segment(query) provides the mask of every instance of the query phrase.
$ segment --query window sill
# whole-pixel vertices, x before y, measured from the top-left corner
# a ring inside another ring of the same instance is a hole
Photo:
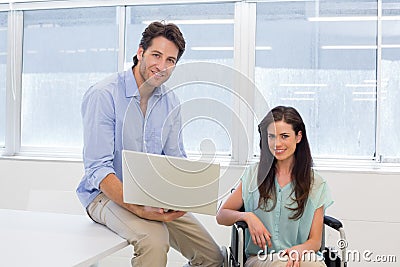
[[[352,159],[338,160],[319,158],[321,159],[314,159],[314,168],[321,171],[344,172],[370,173],[383,174],[400,174],[400,163],[382,163],[371,160],[356,160]],[[68,153],[59,154],[43,153],[20,153],[16,155],[1,155],[0,160],[32,161],[62,162],[71,162],[82,163],[82,157],[80,154]],[[243,168],[248,165],[258,162],[258,158],[255,158],[245,164],[240,164],[229,156],[224,156],[217,156],[212,159],[215,162],[219,162],[222,168],[226,168],[229,166],[236,168]],[[190,155],[188,156],[193,159],[200,158],[195,155]],[[204,160],[210,159],[212,158],[204,158]]]

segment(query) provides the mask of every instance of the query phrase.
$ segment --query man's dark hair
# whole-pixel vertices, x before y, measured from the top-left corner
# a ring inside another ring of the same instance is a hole
[[[146,51],[148,47],[152,45],[152,40],[157,37],[161,36],[174,43],[177,47],[179,51],[177,57],[177,61],[179,60],[185,50],[185,45],[186,43],[182,34],[178,26],[172,23],[167,23],[167,24],[160,22],[155,21],[151,23],[144,31],[142,34],[142,38],[139,45]],[[137,56],[136,54],[133,58],[134,67],[138,62]]]

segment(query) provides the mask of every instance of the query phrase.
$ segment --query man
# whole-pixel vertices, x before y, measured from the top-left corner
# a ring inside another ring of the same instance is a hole
[[[177,25],[153,22],[145,29],[131,69],[110,77],[91,87],[83,98],[82,111],[84,130],[84,150],[83,154],[85,174],[77,189],[78,197],[93,220],[107,227],[129,241],[134,247],[134,255],[131,262],[133,266],[167,266],[167,253],[170,246],[179,251],[188,259],[191,266],[221,266],[223,259],[218,246],[209,234],[192,214],[179,211],[166,212],[162,209],[129,204],[123,202],[121,150],[128,149],[166,155],[185,157],[182,138],[180,134],[181,122],[178,99],[173,92],[167,90],[163,84],[169,78],[174,67],[184,52],[185,41]],[[129,124],[135,126],[126,128],[124,120],[129,120]],[[127,142],[123,136],[129,137]]]

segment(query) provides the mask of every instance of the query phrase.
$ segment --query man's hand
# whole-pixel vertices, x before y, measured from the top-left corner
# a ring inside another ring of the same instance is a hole
[[[158,208],[146,206],[137,206],[137,210],[136,210],[135,214],[142,218],[146,219],[151,220],[166,222],[172,221],[184,215],[187,212],[180,211],[170,210],[167,212],[162,208]]]
[[[187,212],[177,211],[170,211],[166,212],[161,208],[157,208],[149,207],[127,203],[123,202],[123,193],[122,182],[114,175],[116,174],[111,173],[104,178],[100,184],[100,188],[103,193],[109,198],[116,203],[121,206],[140,217],[145,219],[166,222],[172,221],[184,215]]]

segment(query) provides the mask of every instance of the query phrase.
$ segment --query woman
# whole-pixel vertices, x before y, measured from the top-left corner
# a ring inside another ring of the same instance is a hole
[[[304,123],[299,113],[292,107],[278,106],[271,110],[259,125],[260,141],[260,162],[247,168],[236,190],[230,195],[217,214],[217,223],[229,226],[238,221],[245,221],[248,225],[246,236],[246,252],[248,259],[245,266],[283,266],[287,267],[310,266],[325,266],[322,260],[313,253],[320,249],[322,237],[324,211],[332,202],[326,182],[312,170],[312,159]],[[238,211],[244,204],[245,212]]]

